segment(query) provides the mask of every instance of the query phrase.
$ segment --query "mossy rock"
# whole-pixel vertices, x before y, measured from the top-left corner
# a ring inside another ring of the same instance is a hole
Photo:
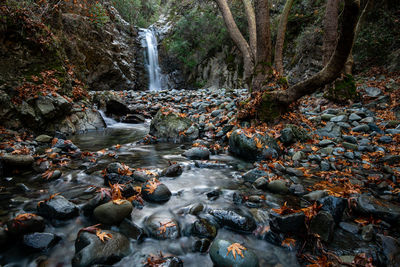
[[[346,102],[350,100],[354,101],[360,98],[359,97],[359,96],[356,89],[356,85],[354,79],[352,75],[345,75],[343,78],[336,80],[333,86],[329,87],[328,91],[326,92],[325,97],[330,100],[337,102]]]
[[[262,120],[263,121],[270,121],[274,120],[279,117],[282,113],[283,111],[283,107],[278,105],[278,104],[267,92],[263,94],[262,99],[262,100],[259,107],[257,108],[258,112],[258,119]]]
[[[304,142],[311,139],[311,138],[307,131],[304,129],[296,125],[291,124],[287,124],[285,128],[289,128],[292,130],[294,137],[297,141]]]

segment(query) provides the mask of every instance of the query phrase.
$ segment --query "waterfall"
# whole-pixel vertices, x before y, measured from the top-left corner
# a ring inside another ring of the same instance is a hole
[[[118,122],[111,118],[107,117],[103,111],[102,110],[98,110],[98,111],[103,119],[107,127],[113,126],[114,125],[118,123]]]
[[[146,65],[148,71],[149,77],[149,91],[161,91],[161,69],[159,65],[158,56],[158,47],[157,39],[155,33],[153,29],[141,29],[140,37],[141,39],[141,43],[142,47],[147,48],[145,53]]]

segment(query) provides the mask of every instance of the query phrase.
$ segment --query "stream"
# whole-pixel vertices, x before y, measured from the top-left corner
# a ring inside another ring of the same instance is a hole
[[[196,238],[185,232],[185,227],[195,222],[196,216],[188,214],[188,208],[200,203],[209,208],[225,208],[234,206],[231,199],[235,191],[245,190],[238,178],[238,169],[243,169],[252,165],[227,155],[212,156],[211,160],[226,163],[228,167],[219,169],[196,168],[194,163],[181,155],[185,146],[166,143],[150,145],[139,145],[134,143],[146,135],[148,130],[148,124],[139,124],[133,125],[117,123],[113,123],[103,131],[90,132],[72,137],[71,141],[83,151],[97,151],[121,144],[114,157],[101,157],[96,164],[91,164],[84,160],[73,160],[63,171],[63,176],[59,179],[45,184],[40,176],[20,175],[9,180],[9,185],[13,184],[11,201],[2,201],[3,216],[7,204],[11,214],[17,214],[30,211],[34,212],[36,204],[43,196],[61,192],[64,197],[81,206],[95,194],[94,186],[102,188],[104,180],[98,171],[90,173],[88,169],[94,165],[103,169],[111,162],[122,162],[133,168],[163,169],[168,166],[168,161],[175,161],[182,165],[184,169],[183,174],[175,178],[160,178],[161,182],[165,184],[172,192],[172,197],[167,203],[159,204],[145,203],[142,209],[133,208],[132,221],[141,227],[145,218],[156,213],[171,212],[181,225],[182,232],[180,238],[173,240],[156,240],[149,237],[139,241],[131,240],[132,253],[119,262],[114,266],[142,266],[149,254],[156,255],[161,251],[165,255],[174,255],[183,260],[185,266],[213,266],[212,262],[208,253],[193,252],[193,244]],[[1,255],[1,264],[5,266],[70,266],[72,258],[75,252],[74,245],[79,229],[96,224],[82,214],[76,218],[65,221],[54,221],[47,223],[45,232],[53,233],[61,237],[61,241],[53,248],[45,252],[32,254],[20,249],[13,247]],[[295,253],[283,248],[272,245],[251,235],[240,234],[221,228],[216,237],[243,243],[255,252],[259,259],[261,266],[274,266],[279,263],[285,266],[298,266]],[[250,209],[252,213],[267,220],[268,214],[261,209]],[[206,192],[217,190],[221,192],[220,197],[208,199]],[[24,192],[20,190],[22,181],[29,188]],[[271,200],[281,202],[272,195]],[[119,230],[113,226],[112,230]]]

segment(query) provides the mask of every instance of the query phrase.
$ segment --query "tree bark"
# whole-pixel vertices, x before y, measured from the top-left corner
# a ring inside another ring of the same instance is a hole
[[[269,5],[268,0],[255,0],[255,13],[256,21],[257,43],[257,51],[255,63],[255,71],[252,85],[252,89],[256,91],[260,90],[264,87],[268,73],[270,69],[271,59],[271,35],[270,26]]]
[[[283,75],[283,49],[288,19],[289,14],[292,6],[294,2],[294,0],[287,0],[281,15],[277,33],[277,37],[276,41],[275,50],[274,64],[277,71],[280,75]]]
[[[257,41],[256,22],[254,9],[252,5],[251,0],[242,0],[245,9],[245,13],[247,18],[249,35],[249,41],[251,50],[253,57],[254,59],[257,53]]]
[[[364,22],[366,15],[373,5],[373,0],[367,0],[367,2],[358,20],[357,26],[356,26],[354,42],[355,42],[358,35],[361,29],[361,27]],[[350,54],[346,62],[344,69],[344,73],[350,75],[352,74],[353,65],[354,65],[353,51],[351,50]]]
[[[323,65],[325,66],[329,61],[335,49],[338,33],[337,34],[338,21],[339,0],[328,0],[327,2],[324,20],[323,22],[324,26],[323,50]]]
[[[345,5],[343,13],[343,22],[341,28],[341,34],[336,46],[335,50],[327,65],[319,72],[305,81],[296,84],[286,90],[275,91],[271,92],[266,92],[268,101],[271,101],[282,110],[286,109],[289,105],[305,95],[310,94],[327,84],[332,82],[340,75],[349,55],[353,45],[360,7],[360,3],[359,0],[345,0]]]
[[[215,0],[217,3],[221,12],[226,26],[229,34],[232,39],[242,54],[244,63],[244,72],[243,77],[246,81],[251,75],[253,71],[254,67],[254,63],[253,58],[251,54],[251,50],[249,45],[243,36],[234,20],[233,16],[229,7],[227,0]]]

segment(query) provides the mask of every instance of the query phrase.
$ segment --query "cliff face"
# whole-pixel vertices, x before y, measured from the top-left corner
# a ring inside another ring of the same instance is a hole
[[[18,129],[21,125],[36,129],[49,128],[54,129],[66,127],[53,126],[82,109],[77,110],[76,105],[82,105],[89,106],[86,90],[117,90],[132,89],[136,90],[145,89],[145,85],[138,84],[138,77],[143,68],[136,60],[140,45],[137,40],[137,30],[122,19],[112,5],[105,1],[100,5],[94,3],[88,7],[74,6],[66,1],[60,6],[52,8],[21,2],[9,1],[0,5],[0,99],[1,103],[0,116],[0,124]],[[40,107],[39,101],[45,101],[47,106],[54,107],[47,110],[45,116]],[[58,102],[63,100],[71,102],[59,108]],[[75,129],[70,127],[71,132],[87,128],[81,125]],[[20,123],[30,117],[30,123]],[[83,123],[75,120],[77,125]]]

